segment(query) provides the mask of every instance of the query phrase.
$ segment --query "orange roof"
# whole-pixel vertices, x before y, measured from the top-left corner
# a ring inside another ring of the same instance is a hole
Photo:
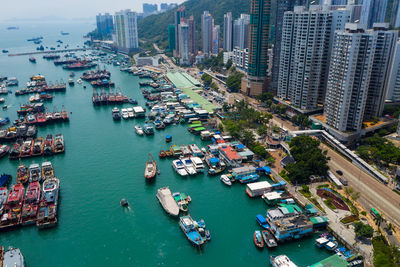
[[[224,143],[226,142],[222,139],[218,140],[217,141],[218,144],[223,143]]]
[[[225,147],[220,147],[220,150],[224,151],[224,152],[229,159],[231,160],[235,160],[240,159],[240,157],[234,149],[230,146],[223,146]]]

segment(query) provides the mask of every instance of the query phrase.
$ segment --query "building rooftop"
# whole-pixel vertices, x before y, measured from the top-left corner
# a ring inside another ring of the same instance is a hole
[[[325,259],[310,266],[311,267],[347,267],[348,265],[347,261],[343,259],[339,256],[335,254]]]

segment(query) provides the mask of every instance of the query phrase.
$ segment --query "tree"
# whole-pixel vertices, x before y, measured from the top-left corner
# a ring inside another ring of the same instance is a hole
[[[232,60],[230,59],[229,58],[226,64],[225,63],[225,67],[228,71],[231,67],[232,65]]]
[[[257,134],[261,136],[264,136],[268,134],[268,127],[264,125],[260,125],[257,130]]]
[[[374,230],[370,225],[362,223],[363,222],[358,222],[354,223],[355,230],[354,230],[357,237],[367,238],[371,238],[373,236]]]
[[[249,146],[255,142],[255,137],[253,132],[248,130],[244,130],[242,136],[241,140],[245,146]]]
[[[211,89],[215,91],[219,90],[218,89],[218,85],[214,82],[212,82],[210,86]]]
[[[238,92],[240,90],[241,86],[241,80],[243,76],[243,74],[239,72],[235,72],[228,77],[226,81],[226,84],[229,89],[234,92]]]
[[[210,86],[212,82],[212,78],[209,74],[205,73],[201,76],[201,78],[206,86]]]
[[[329,168],[327,164],[329,157],[327,157],[327,151],[322,151],[319,147],[320,142],[319,141],[308,136],[298,136],[293,138],[289,145],[291,154],[295,160],[295,163],[288,164],[286,168],[289,173],[289,178],[294,182],[302,184],[310,182],[310,176],[313,175],[325,176]]]
[[[268,101],[269,100],[271,100],[272,101],[274,97],[274,95],[270,92],[267,92],[263,93],[256,97],[258,100],[264,103]]]

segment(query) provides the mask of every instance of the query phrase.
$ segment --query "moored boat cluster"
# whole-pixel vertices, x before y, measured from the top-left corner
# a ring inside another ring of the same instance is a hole
[[[7,187],[4,186],[0,188],[0,211],[1,215],[0,224],[0,230],[8,230],[20,226],[35,224],[40,228],[47,228],[54,227],[57,223],[57,215],[59,195],[59,188],[60,184],[59,180],[54,174],[54,170],[51,162],[44,162],[40,165],[35,163],[30,165],[29,168],[24,165],[20,165],[17,170],[17,183],[12,185],[9,191]]]

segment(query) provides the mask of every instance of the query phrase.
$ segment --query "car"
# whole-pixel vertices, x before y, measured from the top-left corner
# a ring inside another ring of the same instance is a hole
[[[339,175],[343,175],[343,172],[340,170],[336,170],[336,173]]]

